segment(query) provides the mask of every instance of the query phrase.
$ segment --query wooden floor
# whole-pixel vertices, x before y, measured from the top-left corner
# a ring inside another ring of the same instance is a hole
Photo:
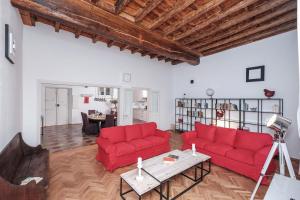
[[[102,165],[95,160],[97,149],[97,145],[91,145],[63,151],[50,154],[50,181],[48,191],[48,200],[80,200],[119,200],[119,175],[135,167],[135,165],[119,169],[111,173],[106,171]],[[212,199],[217,200],[246,199],[248,200],[254,187],[256,182],[230,171],[217,166],[213,165],[211,174],[205,177],[204,181],[178,199],[183,200],[208,200]],[[177,176],[171,183],[171,195],[178,193],[192,182],[186,179],[181,176]],[[179,134],[172,134],[171,143],[172,148],[178,148],[181,144],[181,140]],[[158,194],[151,192],[143,197],[143,199],[150,200],[158,199]],[[262,199],[266,191],[267,187],[261,186],[257,195],[258,199]],[[136,199],[135,193],[129,193],[127,199]]]
[[[51,152],[55,152],[73,148],[78,147],[86,146],[88,145],[95,144],[96,139],[96,135],[84,135],[82,132],[82,125],[80,124],[73,124],[71,125],[49,126],[44,128],[44,133],[41,137],[42,145],[43,147],[48,149]]]

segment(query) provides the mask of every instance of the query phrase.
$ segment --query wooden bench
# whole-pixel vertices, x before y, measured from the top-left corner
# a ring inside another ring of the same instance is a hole
[[[0,153],[0,199],[15,200],[42,200],[46,199],[46,189],[48,185],[49,152],[48,150],[42,148],[40,145],[36,147],[31,147],[26,144],[23,140],[21,133],[18,133]],[[30,182],[26,185],[20,185],[23,180],[28,177],[41,177],[44,179],[37,184],[34,180]]]

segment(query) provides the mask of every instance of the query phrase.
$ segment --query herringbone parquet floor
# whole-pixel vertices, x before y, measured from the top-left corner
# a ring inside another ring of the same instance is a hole
[[[119,169],[112,173],[106,172],[101,163],[98,163],[95,159],[97,149],[97,145],[91,145],[54,153],[50,154],[50,181],[48,191],[48,200],[120,200],[119,193],[120,174],[129,170],[135,167],[135,165]],[[184,200],[229,200],[234,199],[238,200],[249,199],[256,182],[230,171],[217,166],[213,165],[211,174],[206,176],[204,181],[182,196],[177,199]],[[171,183],[171,195],[178,193],[192,182],[181,176],[177,176]],[[181,140],[177,134],[172,134],[171,144],[173,148],[178,148]],[[154,191],[142,197],[146,200],[153,200],[159,197]],[[265,186],[261,186],[256,199],[262,199],[267,189]],[[127,195],[128,199],[136,199],[134,192]]]

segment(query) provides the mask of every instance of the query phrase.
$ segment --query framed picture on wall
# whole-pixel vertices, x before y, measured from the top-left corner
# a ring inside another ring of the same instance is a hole
[[[13,64],[15,63],[16,53],[16,43],[13,32],[11,28],[8,24],[5,24],[5,57]]]
[[[251,82],[264,81],[265,77],[265,66],[255,66],[257,67],[252,67],[246,68],[246,82]]]

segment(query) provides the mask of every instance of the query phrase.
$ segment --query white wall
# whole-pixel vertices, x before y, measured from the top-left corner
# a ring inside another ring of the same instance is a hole
[[[22,78],[21,74],[22,72],[22,33],[23,29],[21,20],[17,10],[12,7],[9,0],[1,0],[0,3],[0,57],[0,128],[0,152],[17,132],[21,131],[22,101],[21,102]],[[5,57],[5,28],[4,24],[9,24],[13,31],[14,32],[17,46],[17,55],[15,64],[11,64]]]
[[[94,85],[104,85],[119,87],[135,87],[150,88],[154,90],[160,91],[161,112],[160,119],[160,127],[163,129],[169,129],[170,122],[171,102],[171,79],[170,75],[171,71],[171,65],[156,61],[136,55],[132,55],[127,51],[121,52],[116,48],[108,48],[102,43],[93,44],[90,39],[84,38],[75,39],[73,34],[62,31],[58,33],[54,32],[53,27],[48,26],[38,23],[36,27],[24,27],[24,38],[23,49],[24,53],[23,72],[23,100],[24,106],[23,113],[23,131],[25,136],[25,140],[31,144],[38,144],[40,141],[39,132],[40,116],[40,95],[41,91],[40,82],[72,83]],[[126,72],[132,73],[132,83],[126,84],[121,81],[121,73]]]
[[[276,91],[275,97],[284,98],[284,115],[292,119],[293,123],[287,136],[287,140],[290,153],[293,157],[299,158],[300,146],[300,141],[298,136],[296,114],[298,105],[299,81],[297,51],[297,31],[293,31],[282,34],[253,43],[202,58],[198,66],[192,66],[184,64],[173,68],[173,99],[177,97],[183,97],[183,93],[187,93],[187,97],[206,97],[205,90],[212,87],[216,92],[214,97],[232,97],[241,98],[243,97],[264,98],[263,88],[268,88]],[[265,82],[258,82],[246,83],[245,78],[245,67],[265,65]],[[193,85],[189,84],[191,79],[196,80]],[[172,116],[174,120],[174,109]]]

